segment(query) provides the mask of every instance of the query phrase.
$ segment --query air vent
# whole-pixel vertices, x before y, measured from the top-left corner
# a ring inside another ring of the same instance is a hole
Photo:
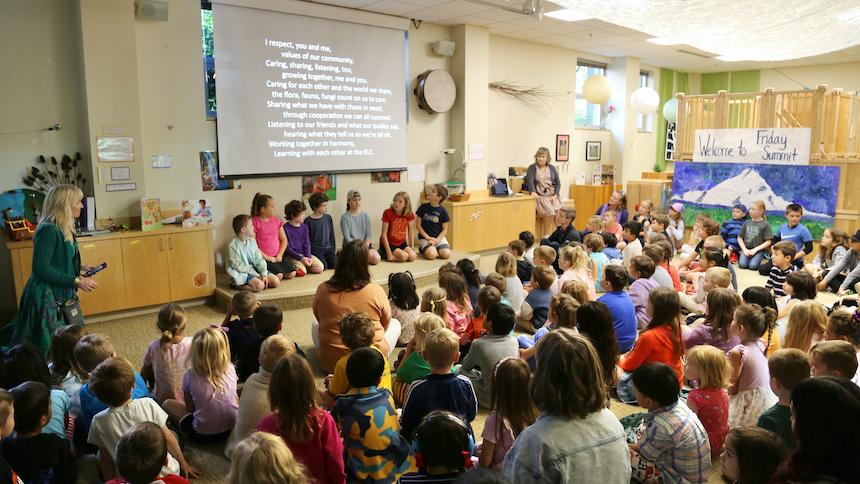
[[[712,56],[699,53],[686,50],[682,49],[677,49],[677,51],[686,54],[706,59],[710,59],[714,58]]]

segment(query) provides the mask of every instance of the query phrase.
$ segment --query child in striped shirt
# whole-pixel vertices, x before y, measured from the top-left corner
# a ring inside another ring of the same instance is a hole
[[[792,261],[797,252],[797,248],[792,242],[782,241],[773,246],[771,259],[772,267],[765,287],[772,290],[775,297],[781,297],[785,295],[783,288],[788,274],[794,270],[794,266],[792,265]]]

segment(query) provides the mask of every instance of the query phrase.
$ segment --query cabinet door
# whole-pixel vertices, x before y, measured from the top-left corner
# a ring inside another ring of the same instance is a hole
[[[213,275],[211,271],[211,262],[213,255],[210,246],[211,231],[191,231],[186,233],[177,233],[165,236],[167,240],[168,250],[170,289],[171,300],[175,301],[208,296],[213,293]]]
[[[81,301],[82,311],[85,316],[124,309],[126,304],[126,292],[121,240],[85,241],[79,241],[79,248],[82,265],[93,266],[106,262],[107,268],[98,273],[93,277],[99,285],[94,291],[89,293],[79,290],[78,293]]]
[[[127,307],[139,307],[167,303],[170,299],[170,294],[167,259],[167,242],[164,236],[153,235],[122,239],[122,254],[125,271],[125,280]]]
[[[26,285],[32,272],[32,262],[34,250],[33,247],[23,247],[12,252],[13,262],[13,271],[16,272],[16,304],[20,304],[20,300],[22,295],[24,286]],[[19,276],[21,280],[17,280]]]

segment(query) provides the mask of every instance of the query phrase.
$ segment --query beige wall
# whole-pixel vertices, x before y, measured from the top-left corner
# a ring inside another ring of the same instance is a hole
[[[860,91],[860,61],[851,63],[831,64],[772,69],[762,69],[760,84],[762,88],[771,87],[777,90],[801,90],[804,86],[813,89],[820,84],[827,84],[830,89],[839,88],[850,91]]]
[[[585,162],[585,141],[602,141],[603,161],[608,162],[611,151],[609,131],[596,129],[575,129],[574,124],[574,112],[576,64],[579,52],[495,36],[490,36],[489,53],[489,81],[507,81],[521,86],[538,87],[555,94],[538,110],[530,109],[521,102],[496,91],[490,91],[488,116],[489,136],[488,151],[489,157],[487,170],[503,176],[510,166],[527,166],[532,163],[536,148],[543,146],[549,148],[554,158],[556,154],[555,143],[557,133],[571,135],[570,148],[570,160],[566,167],[560,170],[563,197],[567,197],[569,185],[573,182],[577,173],[583,172],[590,181],[594,162]],[[608,61],[603,58],[589,56],[589,60]]]

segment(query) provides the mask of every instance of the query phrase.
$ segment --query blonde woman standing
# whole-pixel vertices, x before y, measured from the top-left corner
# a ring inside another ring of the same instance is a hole
[[[81,214],[83,194],[80,189],[72,185],[57,185],[50,189],[44,201],[41,219],[35,233],[32,272],[23,292],[17,316],[11,323],[11,344],[30,343],[47,354],[54,331],[67,324],[57,306],[76,297],[77,288],[90,293],[98,286],[94,279],[82,274],[90,268],[81,266],[80,255],[74,235],[74,222]]]
[[[549,235],[554,229],[555,213],[563,207],[559,196],[561,184],[558,172],[550,163],[551,157],[549,148],[541,147],[535,153],[535,162],[527,168],[525,183],[526,188],[536,200],[536,228],[538,232],[538,237],[542,238]]]

